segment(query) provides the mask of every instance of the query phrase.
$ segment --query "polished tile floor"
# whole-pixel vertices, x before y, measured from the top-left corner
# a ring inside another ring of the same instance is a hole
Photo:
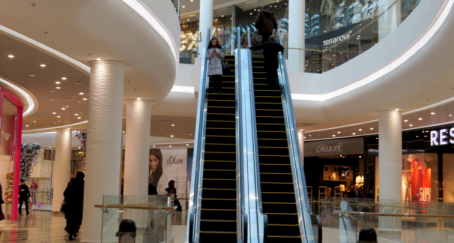
[[[80,235],[75,241],[69,241],[67,233],[64,230],[66,223],[64,215],[57,215],[47,211],[39,211],[35,210],[28,216],[23,215],[19,217],[17,222],[12,222],[6,219],[0,222],[0,242],[2,243],[6,242],[27,243],[55,243],[70,242],[79,243]]]

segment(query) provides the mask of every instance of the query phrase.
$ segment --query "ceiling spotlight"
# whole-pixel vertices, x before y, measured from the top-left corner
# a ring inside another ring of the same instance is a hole
[[[69,106],[66,106],[66,108],[69,108]]]
[[[404,120],[404,122],[408,122],[408,120]]]
[[[56,87],[56,89],[61,89],[61,87]]]
[[[62,108],[60,109],[65,110],[67,108]]]
[[[334,137],[336,137],[336,135],[331,135]]]
[[[419,135],[416,135],[416,138],[419,138]]]
[[[62,82],[57,81],[54,83],[59,84]]]
[[[339,130],[338,134],[342,133],[340,132]]]
[[[169,147],[172,147],[172,145],[169,145]]]
[[[175,126],[175,124],[170,125],[173,126]]]
[[[306,139],[306,137],[303,138]]]
[[[14,55],[8,55],[8,58],[14,58]]]
[[[420,120],[420,121],[424,119],[422,118],[417,119]]]
[[[40,64],[41,67],[46,67],[46,64]]]
[[[76,116],[78,116],[78,114],[73,114]]]
[[[83,98],[84,101],[88,100],[86,99],[88,98]]]
[[[36,121],[32,121],[35,123],[36,123]]]
[[[431,115],[435,115],[436,113],[435,112],[431,112]]]
[[[155,147],[155,145],[152,146]]]
[[[448,115],[451,117],[452,117],[452,114]]]
[[[362,131],[362,129],[359,129],[359,131]]]
[[[174,136],[175,135],[171,135],[172,139]]]
[[[26,125],[26,127],[29,127],[29,125]]]
[[[31,74],[27,76],[31,77],[35,77],[35,75]]]
[[[52,114],[58,114],[56,112],[52,112]]]
[[[189,146],[189,144],[186,144],[186,146]]]
[[[221,15],[221,17],[224,17],[224,15]]]
[[[125,132],[126,131],[122,131],[123,135]]]
[[[374,128],[370,128],[370,130],[374,130]]]
[[[396,111],[399,111],[399,109],[396,109]]]
[[[356,135],[356,133],[352,133],[352,135]]]
[[[62,116],[57,116],[57,118],[60,118]]]
[[[67,80],[67,78],[65,77],[60,78],[63,80]]]
[[[185,5],[183,5],[182,8],[185,8]]]
[[[139,98],[138,96],[137,100],[141,100],[140,96]]]
[[[95,59],[99,61],[102,59],[100,58]]]
[[[411,124],[408,126],[413,127],[413,124]]]
[[[84,93],[82,92],[80,92],[79,95],[84,95]]]
[[[79,119],[81,119],[81,117],[76,118]]]

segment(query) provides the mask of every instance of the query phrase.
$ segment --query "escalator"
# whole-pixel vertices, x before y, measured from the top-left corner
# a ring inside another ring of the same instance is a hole
[[[200,242],[236,242],[237,238],[237,227],[236,216],[237,212],[236,173],[236,150],[235,143],[236,139],[235,128],[235,74],[233,68],[231,73],[222,77],[222,94],[212,92],[212,82],[209,82],[210,86],[208,95],[207,108],[206,134],[204,166],[203,171],[203,185],[201,199],[200,232]],[[226,56],[225,59],[234,65],[234,56]]]
[[[296,243],[301,241],[295,195],[293,186],[293,182],[285,123],[281,98],[281,93],[279,89],[274,90],[269,87],[264,67],[264,58],[256,56],[252,58],[255,103],[258,147],[260,173],[261,193],[262,197],[263,211],[268,217],[268,224],[267,243],[280,242]]]

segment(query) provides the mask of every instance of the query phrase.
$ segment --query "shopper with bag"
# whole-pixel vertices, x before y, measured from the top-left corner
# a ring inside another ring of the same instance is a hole
[[[19,214],[22,215],[22,205],[25,204],[26,210],[26,214],[29,215],[29,205],[30,191],[28,186],[26,185],[24,180],[21,180],[21,184],[19,187]]]
[[[248,48],[248,42],[247,33],[244,33],[242,37],[241,44],[243,49],[244,48]],[[257,43],[255,38],[252,32],[250,32],[251,47],[252,46],[256,46]],[[252,55],[254,55],[254,53],[252,50]]]
[[[69,234],[69,240],[74,240],[75,237],[77,237],[77,233],[79,229],[82,222],[83,208],[84,184],[84,178],[85,176],[83,172],[77,172],[76,178],[72,178],[70,182],[64,192],[64,207],[63,211],[65,211],[65,216],[67,221],[67,225]]]
[[[274,30],[278,31],[277,30],[278,27],[277,22],[274,16],[274,13],[270,11],[270,7],[271,6],[268,5],[264,6],[263,10],[259,12],[256,18],[255,25],[256,28],[258,29],[259,33],[262,37],[262,41],[264,42],[268,41],[270,36],[272,35]]]
[[[225,63],[223,63],[224,53],[221,46],[216,38],[213,38],[210,42],[210,43],[207,50],[207,58],[210,62],[209,61],[208,71],[208,75],[213,85],[214,93],[218,93],[221,94],[221,84],[222,80],[223,70]],[[228,68],[228,63],[227,66]]]

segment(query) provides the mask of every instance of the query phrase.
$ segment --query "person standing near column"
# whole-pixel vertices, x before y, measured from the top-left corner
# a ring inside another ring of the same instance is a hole
[[[26,214],[29,215],[29,211],[28,202],[30,195],[30,191],[28,186],[26,185],[24,180],[21,180],[21,184],[19,187],[19,214],[22,215],[22,204],[25,203],[26,209]]]
[[[262,35],[263,41],[268,41],[270,36],[272,35],[274,30],[277,32],[277,22],[274,16],[274,13],[270,11],[270,7],[271,6],[268,5],[264,6],[263,10],[259,12],[256,18],[255,25],[258,30],[260,35]]]
[[[71,180],[64,192],[65,204],[66,202],[65,216],[67,221],[67,225],[69,234],[69,240],[73,241],[76,236],[77,238],[77,233],[82,223],[83,207],[84,189],[84,180],[85,174],[82,172],[77,172],[76,177],[71,179]]]

